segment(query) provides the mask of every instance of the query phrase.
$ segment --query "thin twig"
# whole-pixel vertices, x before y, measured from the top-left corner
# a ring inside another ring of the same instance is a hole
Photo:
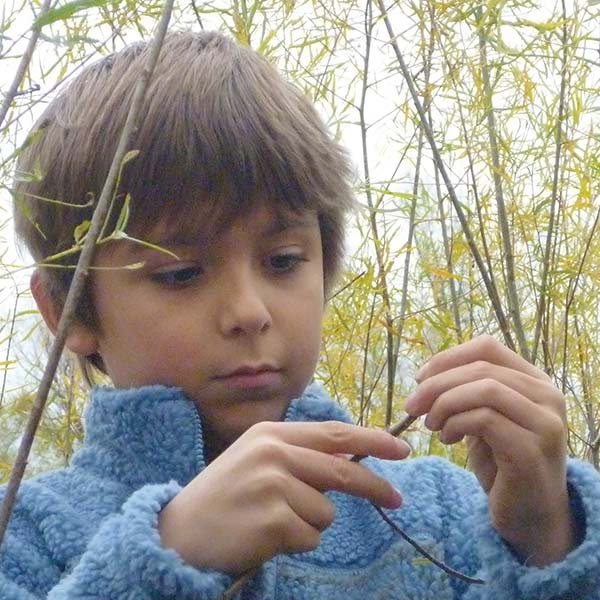
[[[388,382],[386,403],[385,422],[387,428],[392,421],[393,403],[395,395],[394,385],[395,377],[408,306],[409,277],[411,264],[413,240],[415,235],[418,192],[421,184],[421,167],[424,145],[424,129],[419,123],[418,130],[417,154],[415,167],[409,218],[404,265],[402,280],[400,305],[397,323],[396,340],[391,368],[388,374]],[[430,110],[431,103],[430,82],[431,66],[434,47],[434,35],[432,30],[425,59],[424,70],[423,92],[426,110]],[[423,26],[420,31],[423,38]]]
[[[388,433],[395,437],[399,436],[411,426],[418,418],[414,416],[409,415],[397,424],[387,429]],[[365,458],[366,458],[366,455],[355,455],[350,459],[352,463],[353,462],[359,462]]]
[[[506,292],[509,312],[521,355],[529,362],[531,357],[522,323],[520,308],[520,303],[516,286],[514,251],[504,196],[502,168],[500,161],[499,143],[494,110],[493,97],[487,55],[487,48],[486,33],[483,28],[483,19],[481,7],[477,6],[475,12],[478,25],[479,50],[481,65],[481,73],[484,91],[485,110],[492,162],[492,175],[500,230],[504,251],[504,257],[506,273]]]
[[[88,231],[58,325],[57,331],[42,378],[10,477],[3,503],[0,512],[0,546],[2,543],[19,487],[23,477],[37,428],[41,419],[53,379],[64,347],[68,329],[73,321],[76,308],[84,288],[86,276],[90,267],[98,236],[106,217],[121,165],[137,130],[140,112],[148,84],[158,58],[165,37],[172,12],[174,0],[166,0],[147,63],[136,85],[129,112],[108,174]]]
[[[391,25],[387,10],[384,5],[382,0],[376,0],[390,38],[390,44],[395,53],[398,64],[409,89],[410,94],[421,121],[422,126],[433,154],[435,165],[443,179],[472,255],[476,263],[484,283],[501,331],[502,331],[506,345],[513,351],[516,347],[497,292],[491,282],[489,275],[478,248],[464,212],[446,168],[432,130],[429,126],[426,112],[420,99],[411,75],[396,40],[396,36]]]
[[[416,549],[421,555],[448,574],[455,577],[472,584],[485,584],[484,580],[478,578],[474,578],[455,570],[429,553],[429,552],[413,539],[403,530],[395,524],[379,506],[371,502],[371,504],[389,526],[406,541]],[[395,437],[399,436],[419,418],[414,416],[409,415],[404,419],[387,431]],[[357,462],[366,457],[365,456],[354,455],[350,461]]]
[[[425,558],[451,576],[455,577],[472,584],[483,584],[486,582],[480,579],[471,577],[453,569],[432,555],[394,523],[383,511],[380,507],[373,503],[371,503],[375,509],[386,523],[398,534],[411,545]],[[240,575],[232,585],[222,595],[221,600],[233,600],[238,592],[255,576],[258,571],[258,567],[249,570]],[[400,422],[386,430],[395,437],[398,437],[419,418],[414,416],[409,415]],[[353,462],[359,462],[365,458],[365,455],[355,455],[349,459]]]
[[[559,194],[558,189],[561,161],[561,155],[563,140],[563,129],[566,124],[566,92],[568,61],[567,32],[567,19],[565,2],[562,0],[562,51],[561,82],[560,87],[558,112],[556,125],[555,144],[555,155],[553,171],[550,211],[540,286],[540,295],[536,315],[532,356],[532,361],[535,365],[541,331],[546,308],[546,300],[549,289],[548,285],[552,250],[555,234],[555,221]]]
[[[379,231],[371,187],[367,134],[368,128],[365,115],[367,94],[369,87],[369,73],[373,24],[372,5],[371,0],[367,0],[364,17],[365,48],[362,78],[361,98],[359,108],[359,121],[361,134],[363,167],[365,183],[365,194],[369,211],[369,219],[378,268],[378,276],[381,295],[385,309],[384,313],[386,334],[387,376],[387,393],[386,426],[390,424],[390,411],[389,406],[394,396],[395,369],[394,352],[394,336],[392,307],[387,276],[387,269],[383,249],[385,245]]]
[[[14,332],[17,316],[17,308],[20,297],[20,291],[17,289],[11,321],[10,329],[7,342],[7,347],[4,361],[5,361],[1,388],[0,393],[0,409],[3,404],[6,386],[12,342],[14,337]]]
[[[395,524],[379,506],[371,502],[372,505],[382,518],[393,530],[412,546],[422,555],[428,560],[448,574],[454,577],[471,584],[485,584],[484,580],[466,575],[452,568],[445,563],[436,558],[414,540],[408,534]]]
[[[13,101],[18,94],[18,90],[31,61],[35,47],[39,38],[41,27],[35,24],[32,29],[30,38],[26,49],[17,68],[14,78],[9,89],[6,93],[0,111],[0,127],[6,116]],[[36,18],[36,22],[50,10],[52,0],[45,0],[39,13]]]

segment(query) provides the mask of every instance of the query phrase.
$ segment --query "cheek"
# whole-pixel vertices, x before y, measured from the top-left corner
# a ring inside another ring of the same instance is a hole
[[[324,314],[324,306],[322,298],[318,293],[308,296],[300,297],[291,310],[289,314],[290,323],[293,330],[290,336],[295,347],[296,345],[297,359],[302,361],[306,369],[309,364],[312,370],[318,360],[321,344],[322,322]]]

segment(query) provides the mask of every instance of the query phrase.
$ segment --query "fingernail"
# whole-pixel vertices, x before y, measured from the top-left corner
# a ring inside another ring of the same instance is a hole
[[[426,417],[424,423],[425,427],[429,429],[432,429],[433,424],[433,420],[431,416],[431,413],[428,413]]]
[[[415,380],[419,383],[423,380],[428,369],[429,363],[430,362],[426,362],[417,372],[415,375]]]
[[[396,438],[396,442],[398,447],[401,451],[404,456],[408,456],[409,453],[410,455],[411,448],[408,443],[401,439]]]
[[[404,409],[406,412],[410,413],[417,407],[416,392],[412,392],[405,400]]]
[[[389,508],[395,509],[400,507],[401,506],[403,502],[403,498],[401,494],[398,490],[394,488],[394,496],[392,501],[389,506]]]

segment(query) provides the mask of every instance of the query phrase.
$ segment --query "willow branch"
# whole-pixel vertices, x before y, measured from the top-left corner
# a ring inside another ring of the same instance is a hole
[[[8,90],[5,95],[0,111],[0,125],[1,127],[12,103],[15,98],[19,95],[18,91],[32,58],[34,50],[40,35],[41,27],[35,24],[32,28],[30,39],[16,71],[15,76]],[[44,0],[42,7],[35,21],[36,24],[40,17],[44,16],[50,9],[53,0]]]
[[[3,403],[6,387],[9,364],[11,348],[12,344],[17,316],[17,309],[20,298],[20,292],[17,290],[11,319],[10,330],[8,335],[6,352],[4,360],[5,363],[2,380],[2,385],[0,391],[0,409]]]
[[[3,503],[0,512],[0,546],[4,537],[19,487],[23,477],[37,428],[41,419],[53,379],[64,347],[68,329],[73,321],[76,307],[83,291],[87,274],[91,264],[96,243],[107,214],[117,180],[120,167],[137,131],[141,110],[148,84],[157,61],[165,37],[172,12],[174,0],[166,0],[156,35],[152,43],[150,55],[136,86],[127,118],[108,174],[88,231],[58,325],[57,331],[34,403],[21,442],[16,460],[12,470]]]
[[[514,351],[516,347],[511,335],[509,326],[498,295],[493,286],[462,207],[459,201],[454,187],[441,157],[440,151],[428,122],[426,113],[419,97],[411,75],[400,50],[386,9],[382,0],[376,0],[389,35],[391,45],[417,111],[426,136],[434,157],[435,165],[442,176],[472,255],[476,263],[489,296],[496,319],[503,334],[506,345]]]
[[[471,577],[464,574],[453,569],[432,555],[394,523],[377,505],[371,503],[383,519],[395,532],[416,549],[418,553],[450,575],[472,584],[481,584],[485,583],[483,580]],[[233,600],[236,596],[243,588],[258,572],[258,567],[250,569],[239,576],[235,581],[224,593],[221,597],[221,600]],[[404,432],[419,418],[409,415],[401,421],[388,429],[387,432],[396,437],[400,436]],[[367,455],[355,455],[349,459],[353,462],[359,462],[364,459]]]
[[[574,300],[579,282],[590,248],[593,239],[595,235],[596,229],[600,221],[600,207],[597,212],[589,235],[586,242],[584,252],[582,257],[575,277],[569,284],[565,306],[565,313],[563,327],[563,365],[561,390],[563,394],[566,392],[567,370],[568,361],[567,359],[569,334],[568,327],[571,307]]]
[[[396,371],[408,304],[408,295],[410,268],[412,255],[412,248],[416,224],[416,213],[417,201],[420,185],[421,167],[424,144],[424,134],[423,129],[420,124],[417,146],[417,152],[410,210],[406,248],[401,291],[401,296],[395,347],[393,355],[392,371],[391,375],[394,379]],[[424,67],[424,76],[423,93],[425,97],[427,109],[431,103],[431,95],[429,87],[431,63],[434,47],[434,34],[432,29],[430,35]],[[385,424],[387,428],[392,420],[392,414],[394,393],[394,386],[388,384],[386,405]],[[421,35],[423,40],[423,25],[421,29]]]
[[[463,137],[465,141],[465,149],[469,172],[471,177],[472,185],[473,197],[478,219],[479,233],[481,240],[483,252],[487,266],[489,278],[492,286],[498,295],[496,282],[495,281],[490,253],[487,241],[486,229],[484,224],[483,209],[478,187],[473,156],[471,150],[468,130],[458,89],[458,85],[454,73],[455,69],[448,59],[449,58],[445,58],[455,95]],[[439,189],[439,173],[436,169],[436,185]],[[432,122],[429,126],[433,129]]]
[[[562,34],[562,58],[561,79],[555,141],[555,153],[551,197],[550,215],[546,237],[546,241],[540,289],[540,294],[536,317],[532,355],[532,361],[535,363],[545,310],[546,300],[548,293],[548,277],[550,268],[551,254],[554,236],[556,210],[558,199],[558,188],[561,158],[563,124],[565,120],[566,100],[566,81],[568,54],[567,39],[566,9],[564,0],[562,0],[562,15],[563,19]]]
[[[368,364],[368,355],[370,348],[371,333],[373,328],[373,323],[375,311],[376,295],[373,294],[369,316],[366,338],[364,346],[360,393],[360,409],[358,425],[363,425],[363,418],[366,407],[365,398],[366,380]]]
[[[367,127],[365,117],[366,98],[368,89],[369,66],[373,25],[371,0],[368,0],[365,10],[365,48],[361,96],[359,108],[359,116],[361,135],[366,198],[369,211],[369,220],[372,233],[378,267],[379,282],[385,310],[387,366],[387,404],[389,405],[393,396],[395,375],[394,370],[394,342],[392,309],[386,274],[386,267],[383,252],[383,241],[379,233],[375,208],[373,202],[371,188],[367,136]],[[391,421],[390,411],[386,410],[386,427]]]
[[[514,257],[514,250],[509,227],[502,181],[503,176],[499,150],[491,84],[487,56],[487,46],[482,23],[481,9],[477,8],[477,14],[479,25],[479,49],[481,65],[481,73],[483,82],[486,118],[492,161],[492,170],[497,210],[504,252],[504,259],[506,271],[507,300],[513,328],[516,335],[520,353],[526,360],[530,360],[530,354],[521,320],[520,305],[516,284]]]
[[[446,219],[439,175],[439,170],[434,170],[435,187],[438,204],[443,243],[447,269],[449,273],[453,273],[452,251],[447,229]],[[463,336],[458,303],[458,298],[454,277],[449,277],[448,284],[450,291],[452,312],[454,320],[457,339],[460,344],[463,340]],[[431,41],[427,76],[429,74],[435,39],[437,35],[436,16],[434,5],[429,4],[429,13],[431,29]],[[433,118],[430,99],[428,98],[426,109],[428,117],[428,124],[431,130],[433,130]],[[488,266],[490,278],[492,278],[490,266],[488,261]]]

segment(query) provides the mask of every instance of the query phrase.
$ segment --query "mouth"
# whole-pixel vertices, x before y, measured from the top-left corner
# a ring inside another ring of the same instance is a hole
[[[274,385],[279,382],[281,375],[281,370],[271,365],[259,365],[257,366],[247,365],[226,372],[215,377],[216,380],[231,388],[244,389],[267,387]]]

